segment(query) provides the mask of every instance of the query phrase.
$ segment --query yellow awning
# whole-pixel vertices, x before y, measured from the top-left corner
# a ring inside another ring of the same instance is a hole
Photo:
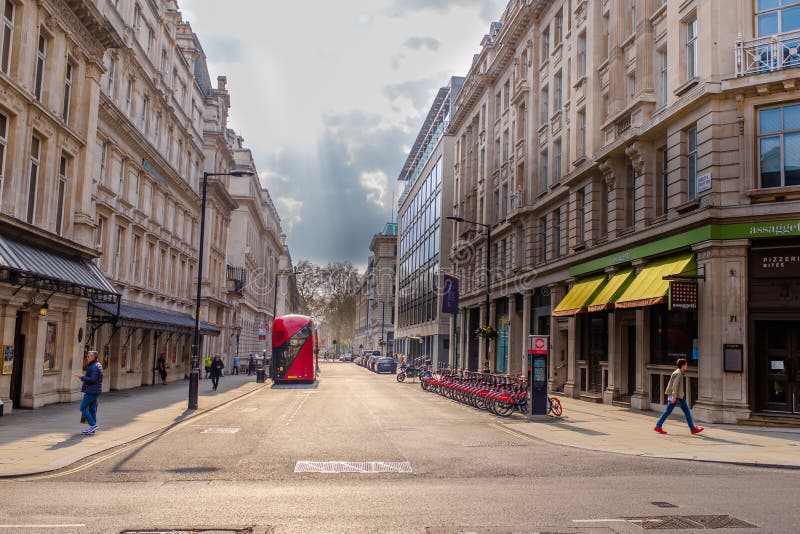
[[[580,281],[574,284],[562,301],[558,304],[553,313],[554,316],[565,316],[574,315],[584,310],[587,304],[594,296],[605,280],[605,276],[599,276]]]
[[[618,298],[627,288],[633,279],[634,270],[630,268],[614,274],[611,278],[602,288],[599,292],[589,303],[588,308],[588,312],[597,312],[606,310],[612,308],[614,303]]]
[[[696,270],[696,265],[693,252],[680,255],[668,257],[646,265],[634,279],[615,303],[615,308],[633,308],[665,303],[669,287],[669,281],[662,278]]]

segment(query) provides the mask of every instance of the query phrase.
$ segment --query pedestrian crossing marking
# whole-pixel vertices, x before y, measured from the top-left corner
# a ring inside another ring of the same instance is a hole
[[[295,473],[357,473],[361,474],[368,473],[402,473],[411,474],[412,470],[410,462],[406,461],[397,462],[371,461],[356,462],[352,461],[297,461],[294,470]]]
[[[226,428],[207,428],[200,432],[202,433],[225,434],[234,434],[239,432],[240,428],[234,427],[230,428]]]

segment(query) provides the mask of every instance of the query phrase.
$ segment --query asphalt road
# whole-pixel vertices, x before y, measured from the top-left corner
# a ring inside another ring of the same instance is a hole
[[[527,532],[575,533],[642,532],[644,524],[621,519],[662,516],[727,515],[757,525],[757,529],[726,529],[719,532],[797,532],[797,502],[800,474],[795,471],[640,458],[557,447],[508,431],[497,418],[420,390],[418,383],[397,383],[393,375],[376,375],[351,363],[323,363],[320,385],[315,389],[265,389],[179,426],[156,437],[94,457],[57,473],[27,480],[0,481],[0,532],[90,532],[117,533],[127,530],[163,531],[194,528],[242,529],[253,526],[252,532],[412,532],[442,534],[461,532],[496,533]],[[297,461],[409,462],[411,473],[294,473]],[[675,507],[661,509],[652,502],[667,502]]]

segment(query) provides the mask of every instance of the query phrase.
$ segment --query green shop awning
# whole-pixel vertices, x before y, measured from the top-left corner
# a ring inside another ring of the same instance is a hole
[[[605,281],[605,276],[596,276],[575,283],[553,312],[553,316],[570,316],[584,311],[589,301],[593,298]]]
[[[598,312],[607,310],[613,308],[616,301],[626,290],[634,278],[634,270],[630,268],[614,274],[609,280],[589,303],[587,312]]]
[[[644,267],[614,304],[614,308],[629,308],[649,306],[659,304],[666,303],[666,298],[669,288],[669,281],[663,279],[666,277],[696,271],[696,263],[694,253],[686,253],[658,260],[644,266]]]

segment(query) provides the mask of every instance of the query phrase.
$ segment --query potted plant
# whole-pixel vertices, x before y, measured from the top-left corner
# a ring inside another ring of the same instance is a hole
[[[496,329],[491,325],[484,325],[479,328],[475,331],[475,335],[481,338],[492,340],[497,339],[498,333]]]

